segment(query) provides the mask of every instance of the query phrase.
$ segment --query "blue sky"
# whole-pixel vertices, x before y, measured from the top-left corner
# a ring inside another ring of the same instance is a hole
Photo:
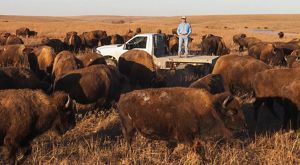
[[[0,9],[0,15],[17,15],[52,16],[64,16],[87,15],[118,15],[141,16],[167,16],[190,15],[211,15],[234,14],[281,14],[300,13],[300,0],[167,0],[169,1],[163,0],[1,0]]]

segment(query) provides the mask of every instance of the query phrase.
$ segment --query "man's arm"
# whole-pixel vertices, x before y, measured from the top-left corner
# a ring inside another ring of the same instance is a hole
[[[178,37],[180,35],[181,27],[179,23],[177,30]]]
[[[192,33],[192,28],[190,24],[189,25],[187,37],[188,36]]]

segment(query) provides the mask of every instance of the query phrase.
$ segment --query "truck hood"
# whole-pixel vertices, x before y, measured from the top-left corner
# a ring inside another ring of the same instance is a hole
[[[104,55],[114,55],[119,49],[123,49],[123,48],[122,44],[117,44],[115,45],[109,45],[98,47],[96,50],[97,53]]]

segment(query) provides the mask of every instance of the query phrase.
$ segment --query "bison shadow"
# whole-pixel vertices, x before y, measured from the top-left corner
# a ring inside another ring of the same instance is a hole
[[[268,107],[264,102],[258,109],[258,116],[257,120],[255,119],[254,106],[254,105],[250,103],[244,104],[243,109],[246,121],[250,136],[262,134],[272,134],[282,130],[283,129],[287,126],[288,129],[289,127],[293,123],[287,123],[287,125],[285,124],[284,117],[286,112],[290,116],[292,112],[296,110],[297,111],[296,105],[291,101],[287,99],[279,98],[269,98],[273,100],[272,106],[272,110],[273,108],[275,114],[272,113],[271,107]],[[298,120],[297,126],[299,127],[299,122]]]

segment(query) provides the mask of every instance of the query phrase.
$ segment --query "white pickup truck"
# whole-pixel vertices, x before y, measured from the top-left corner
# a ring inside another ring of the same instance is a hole
[[[127,51],[134,49],[143,50],[147,52],[153,56],[154,62],[160,69],[183,69],[187,66],[202,66],[208,72],[213,66],[218,58],[218,56],[192,55],[188,55],[187,57],[181,58],[177,56],[173,56],[167,55],[166,48],[166,44],[164,36],[165,35],[153,33],[148,33],[146,34],[139,34],[135,36],[129,40],[124,44],[110,45],[98,47],[96,50],[96,52],[103,55],[106,59],[108,63],[112,64],[112,62],[116,64],[120,56]]]

